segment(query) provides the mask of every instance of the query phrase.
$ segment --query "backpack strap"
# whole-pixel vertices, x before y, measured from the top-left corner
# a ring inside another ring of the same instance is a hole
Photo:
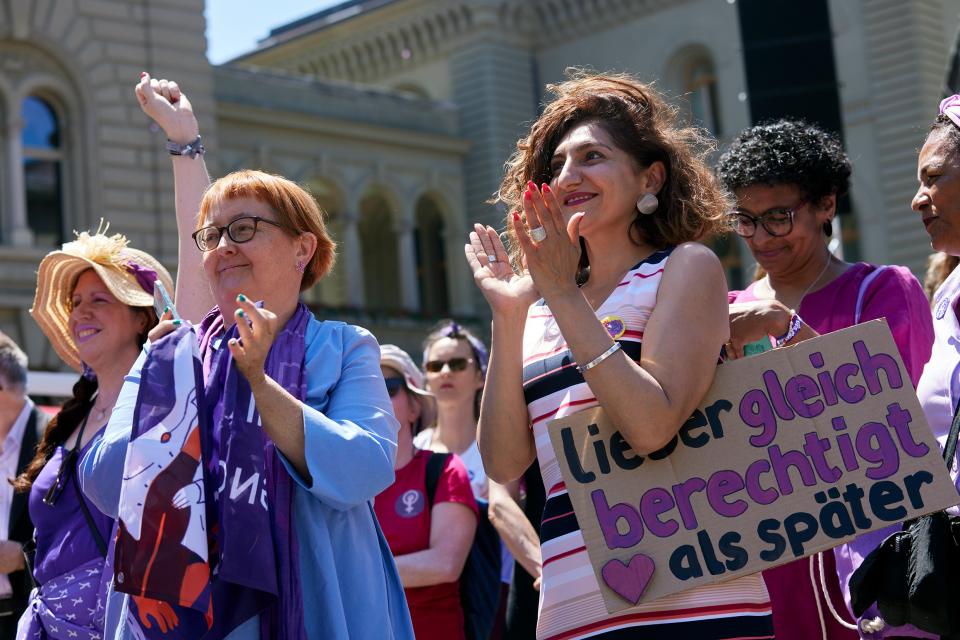
[[[873,280],[889,267],[886,265],[881,265],[867,275],[861,283],[858,293],[856,302],[854,320],[854,324],[859,324],[861,316],[863,300],[866,292]]]
[[[437,486],[443,470],[448,460],[452,454],[450,453],[432,452],[426,464],[425,479],[425,487],[428,504],[432,507]]]

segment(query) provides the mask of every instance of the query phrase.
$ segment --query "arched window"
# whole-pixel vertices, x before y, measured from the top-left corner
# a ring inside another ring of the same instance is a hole
[[[399,278],[399,268],[397,240],[389,205],[381,195],[371,195],[361,200],[359,230],[364,278],[364,288],[367,308],[374,310],[396,310],[401,308],[401,286]]]
[[[685,71],[683,91],[689,100],[691,121],[696,124],[707,129],[715,135],[719,135],[719,114],[716,76],[712,62],[708,58],[700,56],[690,61]]]
[[[27,221],[38,246],[54,246],[63,242],[63,153],[60,122],[54,109],[48,102],[37,96],[29,96],[21,102],[21,118],[23,122],[21,138]]]
[[[435,202],[430,197],[422,197],[416,204],[416,262],[420,299],[419,303],[421,313],[428,316],[440,316],[449,314],[449,303],[446,260],[444,241],[444,221],[442,213]]]

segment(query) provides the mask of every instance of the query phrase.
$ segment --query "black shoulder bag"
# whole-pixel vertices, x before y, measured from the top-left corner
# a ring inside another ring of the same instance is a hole
[[[960,640],[960,517],[939,511],[903,523],[903,529],[889,536],[867,556],[852,576],[849,583],[853,611],[859,617],[875,601],[885,624],[892,626],[911,625],[947,640]],[[944,457],[948,470],[952,469],[960,430],[960,403],[958,403],[944,451]]]
[[[467,640],[483,640],[489,637],[494,625],[499,607],[501,583],[501,559],[500,538],[488,517],[488,502],[478,499],[479,517],[477,531],[460,578],[460,596],[464,615],[465,633]],[[451,453],[432,452],[426,466],[426,489],[428,505],[432,506],[439,479]]]

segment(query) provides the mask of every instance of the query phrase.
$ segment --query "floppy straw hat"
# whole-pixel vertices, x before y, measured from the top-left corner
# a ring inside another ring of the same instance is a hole
[[[433,394],[425,390],[424,375],[414,363],[410,355],[402,349],[392,344],[384,344],[380,346],[381,358],[381,365],[391,367],[404,377],[407,389],[420,396],[432,398]]]
[[[122,234],[106,235],[109,225],[104,226],[101,220],[101,226],[94,235],[87,232],[79,233],[76,240],[64,244],[60,250],[49,252],[40,263],[34,302],[30,312],[60,357],[70,366],[78,371],[82,368],[79,353],[68,327],[72,293],[79,275],[88,269],[93,269],[116,299],[126,305],[136,307],[150,307],[153,303],[153,282],[159,279],[169,292],[173,293],[173,282],[167,270],[148,253],[127,247],[127,240]]]

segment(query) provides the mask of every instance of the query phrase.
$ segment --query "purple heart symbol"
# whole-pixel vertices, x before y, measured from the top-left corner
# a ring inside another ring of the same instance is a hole
[[[601,576],[609,588],[626,600],[635,605],[639,602],[653,575],[655,568],[655,564],[652,558],[643,554],[636,554],[631,559],[628,565],[616,558],[610,560],[602,567]]]

